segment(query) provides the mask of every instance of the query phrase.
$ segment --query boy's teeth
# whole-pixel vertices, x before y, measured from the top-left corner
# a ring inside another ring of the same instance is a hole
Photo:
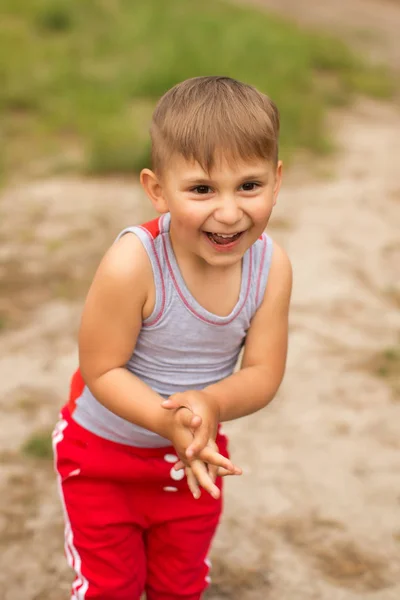
[[[240,232],[235,234],[228,235],[226,234],[214,233],[208,232],[207,234],[210,239],[215,243],[220,244],[224,244],[228,243],[237,239],[241,234]]]

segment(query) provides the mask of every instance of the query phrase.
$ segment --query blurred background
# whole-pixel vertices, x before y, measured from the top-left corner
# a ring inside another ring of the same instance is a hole
[[[234,460],[246,470],[244,476],[226,482],[226,512],[212,551],[213,571],[208,600],[355,600],[361,596],[371,600],[398,600],[400,592],[400,134],[399,87],[400,55],[400,2],[396,0],[308,0],[198,1],[167,0],[0,0],[0,411],[0,599],[10,600],[51,600],[67,598],[71,577],[63,556],[63,524],[51,458],[50,433],[68,391],[68,380],[77,363],[76,335],[85,294],[100,258],[122,228],[153,218],[152,210],[138,184],[137,173],[149,163],[148,127],[155,103],[168,88],[188,77],[211,74],[232,76],[257,86],[277,103],[282,117],[281,156],[286,167],[283,188],[270,228],[271,235],[286,248],[295,267],[288,374],[275,401],[262,413],[227,425]]]

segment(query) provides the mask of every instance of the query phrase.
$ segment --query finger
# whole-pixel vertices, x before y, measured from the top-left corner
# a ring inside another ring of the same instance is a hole
[[[209,464],[208,467],[208,471],[211,479],[213,483],[215,483],[216,479],[218,475],[218,469],[220,468],[212,464]]]
[[[193,473],[199,485],[209,492],[213,498],[218,499],[220,495],[220,491],[218,487],[213,482],[208,472],[206,465],[202,461],[198,460],[194,460],[191,464],[191,468]]]
[[[178,462],[174,464],[173,469],[177,471],[182,470],[180,469],[184,468],[188,466],[188,463],[181,460],[178,461]]]
[[[162,401],[161,404],[162,407],[168,409],[176,409],[181,407],[182,406],[178,399],[170,399],[170,398]]]
[[[195,476],[191,468],[186,468],[186,473],[188,486],[195,499],[199,498],[201,494],[201,491]]]
[[[194,437],[192,443],[188,447],[186,451],[186,457],[191,458],[200,453],[207,445],[210,437],[209,432],[207,427],[201,427],[194,431]]]
[[[242,473],[233,472],[226,469],[222,467],[217,467],[213,465],[208,465],[208,469],[214,483],[217,477],[223,477],[228,476],[241,475]],[[174,464],[173,469],[179,471],[183,469],[188,467],[188,463],[181,460]],[[213,476],[213,472],[214,468],[215,470],[216,477]]]
[[[223,468],[229,471],[233,474],[241,474],[242,470],[238,467],[234,465],[230,460],[211,448],[205,447],[199,454],[199,458],[203,461]]]
[[[202,422],[202,418],[198,415],[194,415],[189,409],[185,410],[179,410],[179,416],[180,424],[189,429],[193,430],[197,429],[201,426]]]
[[[191,429],[196,429],[201,426],[202,422],[202,420],[201,416],[197,415],[193,415],[192,417],[191,426],[190,424]]]
[[[184,410],[179,410],[177,414],[178,418],[178,422],[185,427],[190,428],[192,427],[192,423],[194,416],[195,416],[201,419],[201,418],[196,415],[193,414],[190,410],[186,409]]]
[[[217,474],[217,476],[223,477],[227,476],[231,476],[240,475],[243,473],[235,473],[221,467],[218,467]]]

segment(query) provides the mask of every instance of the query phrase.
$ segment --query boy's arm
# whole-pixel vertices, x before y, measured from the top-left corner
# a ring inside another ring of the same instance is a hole
[[[283,249],[274,243],[274,250],[264,298],[251,323],[247,336],[245,344],[241,370],[221,381],[205,388],[204,391],[214,398],[218,405],[220,421],[227,421],[239,418],[257,411],[266,406],[273,398],[277,392],[283,378],[285,369],[288,343],[288,318],[292,284],[292,270],[289,258]]]
[[[141,242],[135,235],[127,234],[109,249],[99,266],[88,294],[83,312],[79,336],[79,363],[83,378],[96,399],[113,412],[125,419],[168,438],[169,430],[173,415],[166,419],[160,408],[161,397],[157,393],[124,367],[132,355],[141,328],[143,311],[148,298],[152,280],[151,266]]]
[[[176,394],[163,402],[164,408],[175,409],[180,406],[186,406],[202,418],[202,425],[195,433],[193,442],[185,452],[188,457],[195,455],[206,444],[209,437],[215,435],[215,423],[236,419],[255,412],[266,406],[274,397],[283,378],[285,368],[288,342],[288,317],[292,283],[292,271],[289,259],[285,251],[275,243],[265,295],[261,305],[254,316],[246,338],[241,370],[215,384],[210,385],[200,391],[192,391]]]

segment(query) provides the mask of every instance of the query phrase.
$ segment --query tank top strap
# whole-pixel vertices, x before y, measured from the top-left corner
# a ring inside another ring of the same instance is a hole
[[[262,235],[253,246],[253,270],[254,276],[252,290],[252,297],[254,312],[259,308],[263,300],[267,284],[273,252],[273,242],[269,235],[264,232]]]

